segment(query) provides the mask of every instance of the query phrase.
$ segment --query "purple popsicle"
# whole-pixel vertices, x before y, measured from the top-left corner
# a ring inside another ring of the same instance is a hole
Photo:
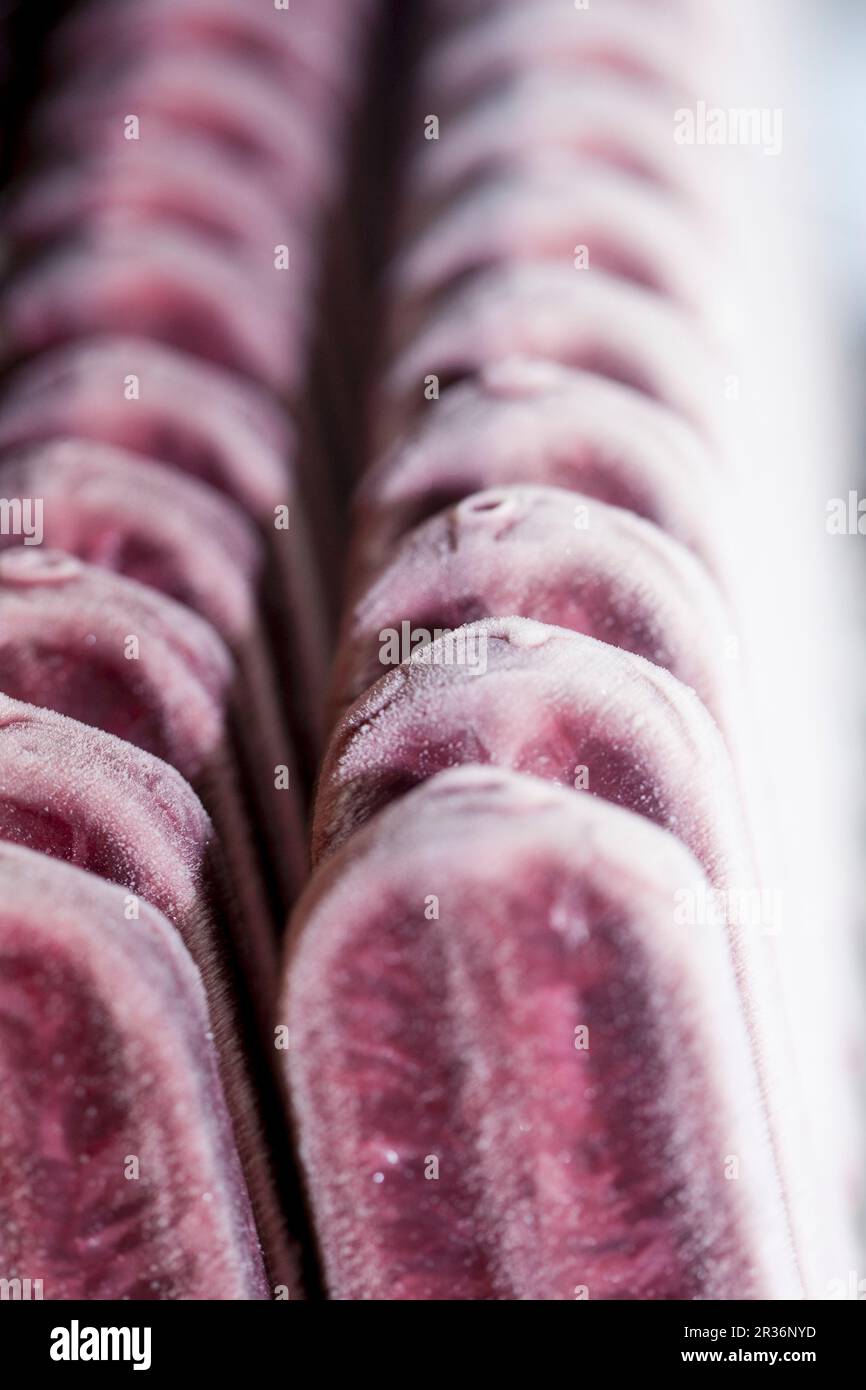
[[[400,536],[439,510],[483,489],[512,484],[556,485],[637,513],[695,551],[716,575],[721,569],[719,536],[726,529],[712,457],[694,431],[666,407],[621,384],[551,362],[512,357],[487,368],[470,381],[450,388],[399,442],[380,457],[361,484],[355,504],[355,539],[350,572],[359,584],[387,563]]]
[[[723,930],[678,926],[673,917],[674,892],[707,890],[700,868],[669,833],[618,807],[496,768],[444,771],[374,818],[318,872],[301,903],[289,944],[282,1009],[292,1033],[286,1070],[331,1298],[358,1300],[738,1299],[803,1297],[786,1228],[786,1214]],[[728,1181],[731,1154],[742,1157],[742,1181]]]
[[[725,644],[736,626],[712,581],[697,558],[655,526],[623,510],[560,488],[512,485],[473,494],[417,527],[400,542],[389,565],[347,606],[333,683],[335,708],[338,715],[383,673],[381,632],[409,628],[421,642],[431,632],[498,615],[516,615],[578,631],[649,659],[695,689],[726,733],[733,725],[730,663],[725,660]]]
[[[45,1300],[267,1299],[269,1294],[250,1205],[222,1091],[202,980],[176,931],[161,913],[142,902],[136,920],[129,920],[124,889],[20,846],[0,844],[0,1090],[4,1120],[0,1157],[0,1267],[5,1278],[40,1279]]]

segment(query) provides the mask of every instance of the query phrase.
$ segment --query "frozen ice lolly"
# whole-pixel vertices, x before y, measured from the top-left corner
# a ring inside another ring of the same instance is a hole
[[[673,836],[626,810],[497,768],[468,768],[440,774],[376,817],[320,869],[305,894],[288,946],[282,1011],[292,1034],[286,1071],[330,1295],[334,1299],[440,1300],[730,1299],[803,1297],[723,930],[676,925],[672,908],[675,891],[704,891],[702,869]]]
[[[391,365],[382,385],[380,437],[387,443],[425,409],[435,409],[439,402],[427,390],[432,377],[438,391],[514,355],[533,356],[604,375],[672,408],[712,440],[716,437],[723,382],[723,369],[689,315],[657,294],[599,270],[585,275],[569,265],[534,262],[488,270],[448,295]]]
[[[227,494],[256,520],[272,522],[274,507],[295,502],[295,430],[266,393],[229,372],[165,343],[121,332],[82,339],[46,352],[11,375],[4,384],[0,408],[0,444],[2,448],[66,435],[102,441],[174,466]]]
[[[20,546],[0,554],[0,688],[13,698],[49,709],[91,725],[141,748],[175,767],[196,788],[216,827],[234,902],[240,914],[239,934],[245,946],[247,967],[257,990],[266,991],[273,976],[275,915],[280,916],[285,905],[271,901],[267,872],[256,855],[256,833],[252,809],[247,799],[236,730],[254,711],[246,708],[230,652],[209,624],[192,612],[151,589],[57,551]],[[297,892],[305,873],[306,858],[300,821],[282,851]],[[273,770],[262,766],[258,775],[273,782]]]
[[[5,327],[2,359],[6,367],[38,352],[99,333],[138,335],[180,349],[282,392],[297,387],[302,370],[303,323],[286,311],[279,294],[267,294],[230,256],[191,233],[175,228],[146,229],[95,228],[86,242],[58,245],[5,281],[0,298]]]
[[[298,226],[311,225],[314,213],[332,195],[339,162],[334,143],[304,108],[290,85],[261,67],[251,68],[204,47],[178,53],[166,48],[133,52],[108,68],[98,67],[98,83],[84,66],[73,69],[40,103],[33,117],[33,138],[38,147],[73,157],[108,151],[126,140],[148,141],[150,130],[202,134],[242,167],[247,166],[266,177]],[[138,118],[137,133],[130,134],[129,115]]]
[[[351,42],[372,7],[369,3],[351,5],[308,0],[305,5],[293,4],[290,10],[250,5],[243,0],[147,0],[134,6],[117,6],[113,0],[93,0],[78,6],[53,35],[50,54],[61,71],[69,71],[98,57],[104,61],[149,50],[212,49],[235,61],[266,70],[289,85],[299,104],[326,128],[333,115],[333,100],[346,102],[357,82]]]
[[[713,582],[695,556],[656,527],[626,511],[560,488],[510,485],[475,493],[412,530],[398,546],[389,565],[347,606],[333,683],[335,708],[339,714],[382,674],[383,632],[410,630],[419,643],[433,633],[488,617],[515,615],[578,631],[643,657],[668,670],[696,691],[726,734],[733,731],[735,697],[725,647],[736,627]]]
[[[0,1091],[4,1121],[0,1152],[0,1264],[6,1278],[39,1279],[45,1300],[204,1300],[267,1299],[269,1294],[253,1218],[222,1090],[203,984],[178,934],[162,914],[144,902],[136,919],[129,921],[124,890],[45,855],[0,843]]]
[[[390,274],[389,287],[394,303],[394,337],[405,342],[446,293],[475,276],[498,265],[547,260],[581,273],[606,272],[657,292],[700,315],[708,316],[710,295],[718,293],[718,276],[714,274],[711,237],[685,221],[668,195],[613,170],[584,170],[569,156],[555,156],[529,172],[508,173],[460,197],[419,232],[399,253]]]
[[[202,910],[218,918],[229,932],[264,1030],[268,1026],[275,979],[276,947],[266,904],[250,860],[248,834],[226,749],[215,741],[223,736],[219,713],[165,639],[151,670],[159,666],[171,685],[163,695],[148,680],[127,678],[125,693],[137,700],[126,709],[106,699],[111,687],[106,657],[111,620],[100,615],[104,636],[91,668],[73,638],[85,618],[86,601],[70,601],[68,622],[47,612],[44,645],[22,633],[28,604],[4,601],[4,646],[1,834],[89,868],[143,896],[177,923]],[[182,746],[182,761],[196,765],[196,783],[220,817],[219,838],[191,786],[173,771],[175,764],[99,726],[112,724],[170,754],[178,751],[153,737],[160,718]],[[183,723],[193,714],[178,711],[181,696],[192,697],[207,721],[202,731],[202,743],[210,730],[214,745],[203,749]],[[4,590],[13,584],[8,561],[18,559],[15,551],[4,557]],[[82,721],[66,716],[66,710],[88,716]],[[185,858],[170,847],[175,836]],[[63,557],[44,567],[58,569]],[[38,602],[29,606],[40,618]],[[62,776],[54,764],[64,760]],[[170,727],[173,703],[175,728]]]
[[[26,439],[48,413],[55,392],[62,393],[61,381],[52,381],[32,401],[0,403],[0,436],[4,440],[0,461],[0,495],[9,500],[18,499],[33,540],[153,587],[202,615],[238,653],[255,625],[255,592],[263,567],[262,543],[252,522],[225,497],[198,479],[129,450],[78,437],[10,447],[9,439]],[[25,531],[0,535],[0,551],[26,543]],[[41,526],[33,508],[40,502]]]
[[[695,432],[670,409],[621,384],[548,361],[516,357],[485,367],[474,379],[449,388],[411,430],[379,458],[362,481],[356,499],[351,575],[364,577],[379,570],[390,559],[397,541],[412,527],[446,506],[484,489],[511,484],[544,484],[566,488],[637,513],[695,551],[715,575],[723,568],[725,497],[719,493],[713,458]]]
[[[423,94],[447,101],[449,112],[469,104],[520,76],[539,70],[578,82],[595,73],[611,73],[648,89],[661,101],[667,99],[681,104],[706,82],[706,52],[679,16],[629,0],[607,0],[600,6],[573,6],[558,0],[537,0],[531,4],[497,5],[427,45],[416,80]]]
[[[588,165],[617,170],[671,193],[685,217],[703,222],[716,197],[710,172],[684,159],[672,136],[672,101],[662,102],[627,78],[607,74],[572,76],[541,71],[529,73],[499,87],[447,123],[438,140],[426,141],[410,161],[406,176],[405,226],[419,226],[435,211],[441,211],[456,196],[509,169],[527,168],[557,152],[567,152]]]
[[[19,444],[70,436],[112,444],[172,465],[226,493],[257,521],[265,541],[272,599],[262,616],[272,623],[274,651],[286,696],[286,709],[297,735],[308,745],[315,746],[322,720],[321,693],[327,666],[330,627],[316,551],[322,536],[312,533],[325,508],[321,481],[301,471],[298,434],[264,391],[214,365],[145,338],[112,335],[68,343],[24,366],[8,380],[0,402],[0,451]]]
[[[312,288],[313,275],[305,239],[294,235],[292,226],[262,180],[239,168],[202,138],[187,137],[164,144],[126,142],[127,147],[71,165],[64,161],[30,173],[11,189],[4,208],[4,230],[13,247],[31,248],[45,242],[81,238],[91,227],[178,224],[237,257],[249,275],[275,292],[274,247],[289,243],[293,275],[285,284],[287,304],[302,286]]]
[[[620,804],[672,830],[699,860],[711,881],[720,886],[752,887],[756,881],[752,850],[727,749],[716,725],[694,692],[652,662],[582,634],[517,616],[471,622],[418,648],[360,697],[336,727],[321,771],[311,843],[315,863],[330,855],[381,807],[439,771],[468,763],[490,764],[532,773]],[[402,659],[400,640],[390,643],[392,662]]]

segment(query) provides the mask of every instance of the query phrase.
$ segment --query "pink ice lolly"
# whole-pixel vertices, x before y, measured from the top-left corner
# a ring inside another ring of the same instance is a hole
[[[250,5],[243,0],[145,0],[134,7],[116,5],[113,0],[95,0],[78,6],[51,38],[49,54],[60,70],[66,72],[148,51],[214,51],[285,80],[300,104],[325,129],[334,116],[333,100],[345,99],[357,80],[351,44],[370,5],[325,4],[322,0],[302,11],[296,4],[290,12]]]
[[[387,442],[411,419],[439,403],[425,395],[430,376],[436,376],[440,393],[449,383],[477,375],[484,368],[517,355],[528,355],[593,372],[627,385],[676,411],[712,439],[718,432],[718,413],[710,404],[721,399],[722,370],[693,319],[661,296],[600,270],[582,274],[568,264],[534,262],[484,271],[448,296],[396,358],[386,376],[382,392],[382,435]]]
[[[275,935],[266,885],[257,856],[249,809],[246,804],[234,744],[235,723],[252,713],[237,706],[236,671],[229,651],[206,621],[157,592],[57,551],[22,546],[0,554],[0,686],[7,696],[69,716],[146,751],[177,769],[195,787],[215,824],[233,901],[240,915],[237,932],[240,958],[255,998],[264,1001],[270,998],[275,966]],[[303,879],[305,856],[300,826],[283,852],[293,863],[296,887]]]
[[[459,198],[406,245],[392,269],[390,289],[395,302],[395,336],[403,341],[441,296],[479,272],[506,263],[546,260],[589,274],[603,270],[665,295],[684,307],[708,315],[708,294],[715,288],[709,236],[686,223],[670,198],[651,187],[611,170],[587,170],[566,156],[543,163],[538,171],[506,175]]]
[[[470,768],[440,774],[370,821],[315,877],[299,908],[289,945],[282,1013],[290,1028],[287,1075],[330,1297],[341,1300],[797,1299],[803,1297],[787,1235],[785,1212],[722,928],[683,927],[672,916],[675,891],[706,892],[702,870],[673,836],[628,811],[508,771]],[[729,1181],[731,1154],[741,1158],[741,1181]]]
[[[731,763],[718,729],[695,694],[666,671],[643,658],[584,635],[524,618],[486,618],[413,650],[411,658],[382,677],[349,710],[335,729],[320,777],[313,831],[313,862],[326,858],[378,809],[438,771],[468,763],[510,767],[611,800],[664,826],[681,838],[716,885],[753,886],[755,869]]]
[[[454,32],[429,43],[415,82],[428,99],[434,94],[448,111],[477,103],[480,98],[529,73],[538,72],[583,82],[588,74],[607,73],[624,78],[662,99],[678,98],[678,105],[702,89],[701,76],[706,80],[706,53],[681,21],[670,14],[626,0],[606,0],[603,6],[584,7],[581,14],[559,0],[537,0],[531,5],[496,6]]]
[[[354,576],[375,573],[388,561],[399,538],[420,521],[477,491],[507,484],[549,484],[578,491],[648,519],[696,552],[715,574],[722,565],[719,536],[726,532],[712,458],[701,440],[670,409],[625,386],[596,375],[536,359],[510,358],[486,368],[473,380],[450,388],[399,442],[377,461],[361,484],[355,504],[355,540],[351,570]]]
[[[260,180],[242,170],[203,139],[184,138],[155,150],[149,141],[142,147],[129,141],[124,148],[70,167],[66,162],[26,175],[11,191],[4,218],[5,232],[13,247],[31,248],[46,242],[79,237],[92,227],[177,224],[236,256],[249,275],[274,291],[274,246],[290,243],[293,294],[301,283],[312,288],[313,274],[304,239],[292,235],[292,225]],[[292,302],[287,283],[286,303]]]
[[[4,384],[0,422],[0,449],[66,435],[105,442],[171,465],[225,493],[255,519],[272,525],[274,507],[294,503],[296,436],[291,424],[266,393],[233,374],[162,343],[120,334],[76,341],[45,353],[12,374]]]
[[[517,615],[578,631],[646,658],[694,688],[726,733],[731,729],[733,700],[726,647],[735,626],[715,586],[698,560],[660,529],[626,511],[560,488],[509,486],[476,493],[408,533],[380,575],[350,603],[345,616],[334,681],[335,704],[339,713],[383,673],[381,631],[402,628],[404,623],[423,640],[426,634],[490,616]]]
[[[264,392],[211,364],[145,339],[112,336],[93,340],[82,340],[45,354],[10,376],[0,407],[0,451],[15,445],[73,435],[116,445],[173,465],[207,482],[241,504],[261,527],[270,566],[275,655],[279,658],[288,711],[306,742],[314,743],[321,721],[321,694],[327,668],[329,623],[316,547],[322,537],[311,534],[325,504],[320,479],[300,472],[297,432]]]
[[[662,101],[627,78],[607,74],[574,76],[532,72],[500,87],[444,125],[438,141],[418,141],[423,147],[410,163],[406,179],[406,223],[417,226],[437,210],[442,210],[455,196],[508,169],[532,168],[555,153],[564,152],[580,158],[586,165],[618,170],[671,193],[686,215],[704,222],[714,202],[713,180],[705,167],[685,158],[673,137],[671,102]]]
[[[58,713],[0,694],[0,837],[67,860],[123,886],[152,904],[179,926],[202,911],[218,917],[230,934],[253,1001],[264,1020],[268,1020],[274,982],[275,948],[266,922],[255,923],[236,900],[249,885],[231,881],[231,848],[215,839],[213,825],[192,788],[172,765],[121,739]],[[11,685],[26,666],[26,653],[10,652]],[[227,776],[224,752],[213,749],[211,759],[223,759],[210,776]],[[60,653],[69,668],[72,656]]]
[[[226,711],[235,674],[230,654],[217,634],[203,619],[153,590],[55,550],[19,545],[0,554],[0,681],[6,695],[68,715],[125,740],[174,765],[191,783],[202,776],[222,748],[226,735]]]
[[[172,131],[202,135],[242,167],[248,167],[266,178],[299,227],[312,224],[314,213],[332,194],[339,167],[338,149],[327,133],[303,107],[290,86],[266,70],[231,61],[216,50],[194,49],[186,53],[146,49],[99,71],[98,83],[86,67],[66,73],[66,78],[39,107],[32,123],[36,145],[79,158],[119,147],[127,136],[125,123],[130,112],[139,118],[138,140],[146,142],[153,130],[162,138]]]
[[[302,369],[305,328],[302,315],[287,312],[281,293],[268,294],[246,274],[236,260],[189,232],[161,227],[157,237],[152,228],[104,229],[83,243],[62,244],[7,281],[0,299],[4,322],[3,361],[7,366],[32,354],[99,333],[126,333],[168,344],[282,392],[298,387]]]
[[[45,1300],[251,1300],[269,1296],[250,1205],[224,1101],[202,980],[175,930],[161,913],[142,903],[136,921],[129,920],[124,889],[27,849],[0,843],[0,1105],[4,1118],[0,1155],[0,1264],[5,1278],[40,1279]]]
[[[262,544],[252,523],[228,499],[196,479],[123,448],[77,438],[9,448],[8,440],[34,432],[51,409],[52,387],[47,381],[45,392],[26,400],[8,399],[0,409],[0,438],[8,430],[0,463],[0,496],[32,505],[41,500],[41,543],[152,587],[199,613],[238,651],[255,622],[255,592],[263,567]],[[0,550],[22,545],[23,535],[0,534]],[[57,379],[52,389],[62,394],[65,386]],[[27,512],[28,524],[32,527],[36,518]]]

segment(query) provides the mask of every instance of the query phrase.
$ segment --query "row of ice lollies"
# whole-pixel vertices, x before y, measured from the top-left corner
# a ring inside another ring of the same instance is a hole
[[[44,1299],[271,1299],[301,1292],[300,1203],[279,1080],[272,1019],[282,925],[306,875],[306,801],[318,751],[329,634],[318,556],[329,514],[302,428],[324,240],[333,222],[376,13],[366,0],[259,6],[236,0],[150,0],[132,6],[85,0],[48,37],[45,84],[23,131],[18,174],[4,194],[2,495],[8,505],[0,555],[2,930],[2,1104],[0,1266],[6,1279],[39,1280]]]
[[[386,347],[370,405],[372,459],[356,495],[345,600],[327,700],[328,625],[315,562],[328,510],[287,422],[302,390],[321,213],[333,203],[372,5],[260,11],[234,0],[111,7],[95,0],[59,29],[53,50],[67,77],[34,114],[32,142],[47,158],[10,196],[6,225],[17,249],[0,300],[12,369],[0,397],[0,495],[41,501],[42,546],[7,537],[0,560],[0,846],[4,1091],[0,1247],[9,1276],[44,1278],[45,1297],[211,1299],[785,1299],[812,1296],[822,1263],[814,1231],[826,1188],[846,1207],[850,1171],[816,1172],[809,1100],[789,1049],[790,1015],[772,914],[760,773],[741,669],[725,653],[739,620],[721,516],[728,501],[724,430],[713,401],[712,190],[674,157],[667,110],[714,74],[713,10],[681,4],[427,4],[395,238],[383,295]],[[130,112],[140,115],[139,139],[116,137]],[[291,245],[289,277],[273,265],[279,244]]]

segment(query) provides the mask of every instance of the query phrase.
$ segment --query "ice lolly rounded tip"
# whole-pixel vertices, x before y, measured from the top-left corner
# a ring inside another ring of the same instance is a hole
[[[680,18],[666,11],[637,5],[630,0],[607,0],[603,6],[568,7],[557,0],[538,0],[532,5],[495,6],[470,19],[458,29],[432,38],[421,61],[417,82],[424,96],[436,93],[451,114],[512,81],[535,71],[578,80],[600,73],[625,78],[658,99],[684,101],[705,89],[708,63],[706,49]]]
[[[262,541],[253,526],[230,502],[202,483],[123,450],[80,440],[58,440],[52,443],[14,449],[0,459],[0,494],[19,503],[30,540],[73,554],[87,563],[140,582],[193,610],[213,625],[231,649],[238,675],[231,695],[240,750],[258,809],[262,839],[271,843],[271,857],[285,902],[290,902],[306,869],[297,751],[285,717],[259,611],[259,590],[265,568]],[[22,546],[22,535],[0,538],[0,549]],[[284,768],[290,786],[275,788],[276,768]]]
[[[47,349],[101,333],[136,335],[173,346],[279,392],[296,390],[302,370],[302,350],[306,330],[302,317],[286,313],[280,297],[255,284],[231,257],[190,232],[175,228],[117,228],[94,230],[86,243],[63,243],[5,281],[0,298],[5,324],[3,360],[7,367]]]
[[[583,634],[526,618],[496,617],[466,624],[404,654],[399,631],[383,645],[383,658],[390,656],[394,666],[351,706],[333,733],[320,778],[312,834],[313,862],[327,858],[381,807],[439,771],[466,763],[511,767],[617,803],[662,825],[682,839],[717,886],[754,884],[753,846],[730,757],[718,728],[693,690],[650,661]]]
[[[446,506],[487,488],[514,484],[559,486],[635,512],[696,552],[716,577],[725,573],[725,495],[718,487],[715,462],[703,440],[668,407],[603,376],[542,359],[511,355],[483,368],[471,380],[449,387],[403,436],[377,458],[359,486],[354,508],[354,540],[349,569],[352,580],[363,584],[389,561],[397,542],[412,527]]]
[[[406,342],[451,289],[498,265],[547,260],[589,275],[601,270],[656,292],[694,313],[698,321],[710,323],[713,298],[720,294],[720,272],[713,270],[712,230],[703,232],[685,222],[668,196],[615,170],[582,168],[571,156],[553,155],[529,171],[510,172],[458,198],[403,246],[389,272],[394,342]]]
[[[270,180],[281,201],[301,224],[331,196],[339,165],[338,151],[301,105],[293,88],[264,69],[254,69],[201,47],[182,54],[163,48],[131,53],[108,69],[99,68],[101,80],[96,84],[85,68],[72,70],[39,105],[32,119],[31,133],[36,146],[73,156],[114,148],[124,139],[146,141],[150,127],[203,135],[241,166],[258,170]],[[139,125],[129,126],[131,112]]]
[[[4,226],[12,248],[30,255],[36,246],[83,237],[91,228],[157,225],[162,222],[177,225],[237,257],[253,283],[265,284],[272,294],[279,288],[274,276],[275,247],[289,243],[293,277],[284,284],[287,307],[299,290],[312,289],[313,275],[306,238],[299,236],[263,180],[237,166],[202,137],[185,136],[166,143],[148,141],[142,149],[128,141],[126,148],[98,154],[74,164],[62,160],[23,176],[10,189],[4,203]]]
[[[338,715],[382,674],[383,632],[408,630],[416,645],[434,634],[480,619],[506,615],[530,618],[585,634],[648,659],[695,689],[728,738],[737,739],[737,682],[726,653],[737,626],[715,583],[697,558],[658,527],[625,510],[562,488],[511,484],[474,493],[410,531],[397,546],[389,564],[347,604],[333,681],[333,707]]]
[[[330,1296],[346,1300],[798,1299],[803,1295],[787,1227],[785,1196],[777,1174],[723,930],[676,923],[675,894],[706,892],[703,871],[672,835],[629,811],[503,769],[473,767],[440,773],[373,818],[318,871],[300,905],[288,945],[282,1011],[291,1035],[287,1077]]]
[[[402,227],[417,228],[459,195],[508,169],[526,168],[555,151],[569,152],[589,166],[614,169],[671,194],[684,216],[702,226],[716,209],[720,195],[713,176],[703,163],[686,157],[673,138],[672,102],[660,102],[629,80],[607,74],[575,77],[541,71],[520,76],[467,108],[446,125],[438,140],[424,141],[407,166]]]
[[[391,364],[382,384],[380,439],[387,445],[423,411],[434,407],[447,385],[475,376],[484,368],[517,355],[537,357],[598,374],[625,385],[677,412],[717,449],[722,435],[723,370],[721,361],[691,316],[655,294],[603,271],[581,274],[570,265],[533,262],[492,268],[448,295]]]
[[[263,793],[274,784],[275,759],[290,757],[286,768],[297,774],[288,747],[274,742],[257,766],[243,758],[253,750],[240,732],[245,721],[267,715],[261,683],[246,685],[223,641],[203,618],[154,590],[58,551],[22,546],[0,553],[0,685],[6,694],[88,723],[151,753],[176,767],[199,792],[215,824],[257,976],[271,974],[274,928],[305,878],[307,861],[302,814],[294,784],[281,794],[288,806],[277,812],[278,796]],[[257,814],[274,819],[282,840],[264,866],[258,853],[262,827],[256,825]],[[288,885],[282,894],[270,876]],[[248,777],[259,793],[247,795]],[[279,725],[269,731],[278,740]]]
[[[261,1300],[270,1297],[253,1217],[220,1081],[208,1006],[198,973],[177,932],[162,914],[145,902],[130,921],[124,889],[42,854],[0,842],[0,1084],[5,1129],[0,1151],[0,1262],[7,1278],[38,1279],[45,1300]]]

